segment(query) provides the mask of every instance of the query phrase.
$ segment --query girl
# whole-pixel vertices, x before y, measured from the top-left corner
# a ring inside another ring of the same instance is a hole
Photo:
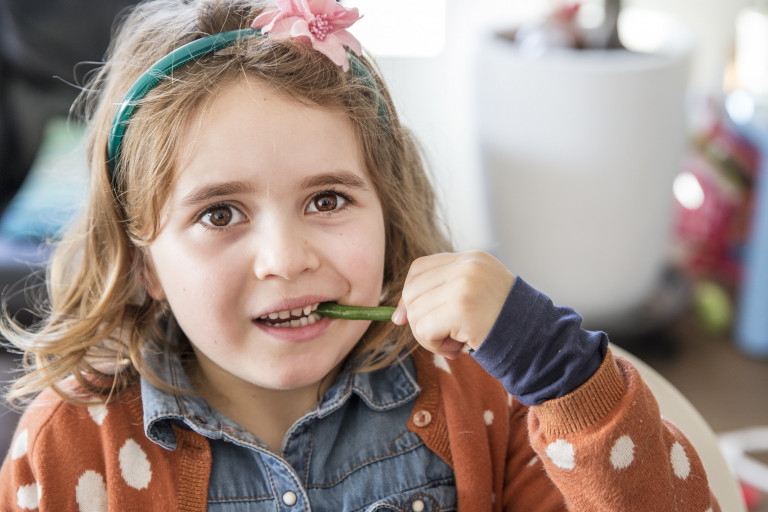
[[[385,511],[719,510],[694,449],[679,431],[661,420],[652,396],[630,364],[612,357],[604,334],[582,331],[577,314],[557,307],[483,252],[451,254],[434,216],[434,198],[413,139],[400,123],[384,84],[347,29],[359,16],[330,0],[279,0],[277,6],[232,0],[155,0],[139,5],[124,22],[106,64],[88,88],[89,106],[91,191],[85,215],[58,246],[48,277],[50,305],[41,324],[29,332],[6,318],[3,334],[25,353],[31,369],[9,392],[14,401],[37,395],[24,414],[0,474],[0,504],[3,510],[274,510]],[[397,306],[391,322],[331,319],[316,313],[319,302]]]

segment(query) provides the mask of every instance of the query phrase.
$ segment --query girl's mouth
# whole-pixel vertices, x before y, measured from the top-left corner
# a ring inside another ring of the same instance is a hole
[[[287,328],[293,328],[302,327],[314,324],[322,318],[315,311],[319,305],[317,303],[300,308],[270,313],[259,317],[256,321],[262,324],[270,327]]]

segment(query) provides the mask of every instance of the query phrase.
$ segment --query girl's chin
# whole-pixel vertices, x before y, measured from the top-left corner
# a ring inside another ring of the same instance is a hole
[[[282,392],[297,391],[307,389],[313,389],[319,398],[332,385],[341,369],[341,363],[334,366],[318,363],[312,368],[297,366],[284,373],[279,375],[275,374],[259,380],[261,381],[252,383],[258,386],[269,390]]]

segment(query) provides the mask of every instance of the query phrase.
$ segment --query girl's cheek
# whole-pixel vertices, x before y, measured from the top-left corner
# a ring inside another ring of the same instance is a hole
[[[370,230],[367,237],[360,237],[356,241],[354,237],[350,237],[351,242],[344,245],[339,251],[342,268],[351,275],[352,282],[367,284],[366,288],[373,288],[370,293],[374,292],[377,299],[380,294],[382,285],[385,256],[385,246],[382,232],[381,236],[373,236]]]

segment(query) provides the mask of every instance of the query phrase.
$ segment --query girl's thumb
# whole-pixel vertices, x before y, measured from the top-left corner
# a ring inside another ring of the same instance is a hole
[[[401,298],[396,309],[395,310],[392,315],[392,322],[398,325],[404,325],[408,322],[406,309],[402,298]]]

